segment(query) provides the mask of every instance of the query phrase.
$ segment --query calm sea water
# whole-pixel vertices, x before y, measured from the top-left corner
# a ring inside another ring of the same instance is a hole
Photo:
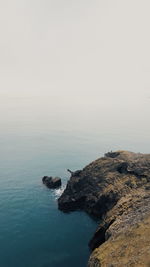
[[[108,150],[125,149],[139,152],[150,152],[149,129],[148,117],[149,111],[149,100],[144,98],[134,103],[109,103],[102,100],[98,100],[92,103],[92,100],[88,101],[67,102],[50,97],[39,97],[35,96],[29,97],[21,97],[15,96],[9,97],[3,95],[0,99],[0,217],[0,267],[74,267],[85,267],[89,255],[88,242],[96,228],[97,224],[83,212],[76,212],[68,214],[64,214],[57,209],[57,197],[61,194],[60,190],[51,191],[42,185],[41,180],[42,176],[47,175],[56,175],[62,177],[64,187],[69,177],[66,168],[74,170],[82,168],[91,161],[101,156]]]

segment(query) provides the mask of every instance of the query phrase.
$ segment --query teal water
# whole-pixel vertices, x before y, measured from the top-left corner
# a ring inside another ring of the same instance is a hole
[[[89,256],[88,242],[96,228],[97,223],[90,218],[83,212],[76,212],[68,214],[64,214],[57,209],[57,197],[61,194],[60,190],[51,191],[42,185],[41,180],[42,176],[47,175],[56,175],[62,177],[64,187],[69,177],[66,168],[74,170],[82,168],[91,161],[101,156],[108,150],[125,149],[139,152],[149,152],[149,125],[147,122],[147,116],[149,109],[149,102],[145,99],[140,106],[135,104],[128,105],[128,110],[122,105],[106,106],[103,101],[94,105],[89,102],[74,103],[74,104],[62,102],[60,99],[54,99],[46,97],[13,97],[1,96],[0,103],[0,123],[1,127],[0,136],[0,267],[67,267],[72,266],[85,267]]]

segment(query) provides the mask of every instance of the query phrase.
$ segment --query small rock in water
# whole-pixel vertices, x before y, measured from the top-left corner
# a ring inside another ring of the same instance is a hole
[[[57,188],[61,186],[61,178],[57,177],[53,177],[55,178],[51,177],[45,176],[42,178],[43,184],[44,184],[49,188],[53,189]]]

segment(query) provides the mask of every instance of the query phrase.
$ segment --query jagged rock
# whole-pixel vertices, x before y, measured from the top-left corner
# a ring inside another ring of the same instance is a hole
[[[52,188],[57,188],[61,186],[61,178],[57,177],[53,178],[53,177],[44,176],[42,179],[43,183],[44,184],[49,188],[54,189]]]
[[[117,158],[115,157],[119,156],[120,153],[118,152],[111,152],[113,151],[106,153],[105,155],[106,157]]]
[[[88,267],[100,267],[114,266],[118,267],[127,266],[150,266],[150,258],[149,254],[150,248],[150,154],[144,154],[125,151],[118,151],[116,152],[109,152],[103,157],[91,163],[76,175],[72,174],[65,190],[62,195],[58,200],[58,206],[60,210],[67,212],[75,210],[84,210],[89,214],[97,217],[101,219],[101,222],[96,232],[89,243],[90,248],[93,252],[88,263]]]
[[[70,176],[75,176],[73,177],[78,176],[81,174],[82,170],[78,170],[74,172],[68,169],[66,170],[72,175]]]

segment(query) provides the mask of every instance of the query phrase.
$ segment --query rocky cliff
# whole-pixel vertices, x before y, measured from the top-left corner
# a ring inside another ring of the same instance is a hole
[[[90,248],[92,252],[88,263],[88,267],[111,267],[115,266],[119,267],[126,266],[150,266],[150,154],[133,153],[126,151],[118,151],[116,152],[109,152],[103,157],[91,163],[82,170],[74,172],[72,172],[71,177],[64,192],[58,201],[58,205],[59,209],[66,212],[76,210],[83,210],[92,216],[100,218],[101,222],[96,232],[93,236],[89,243]]]

